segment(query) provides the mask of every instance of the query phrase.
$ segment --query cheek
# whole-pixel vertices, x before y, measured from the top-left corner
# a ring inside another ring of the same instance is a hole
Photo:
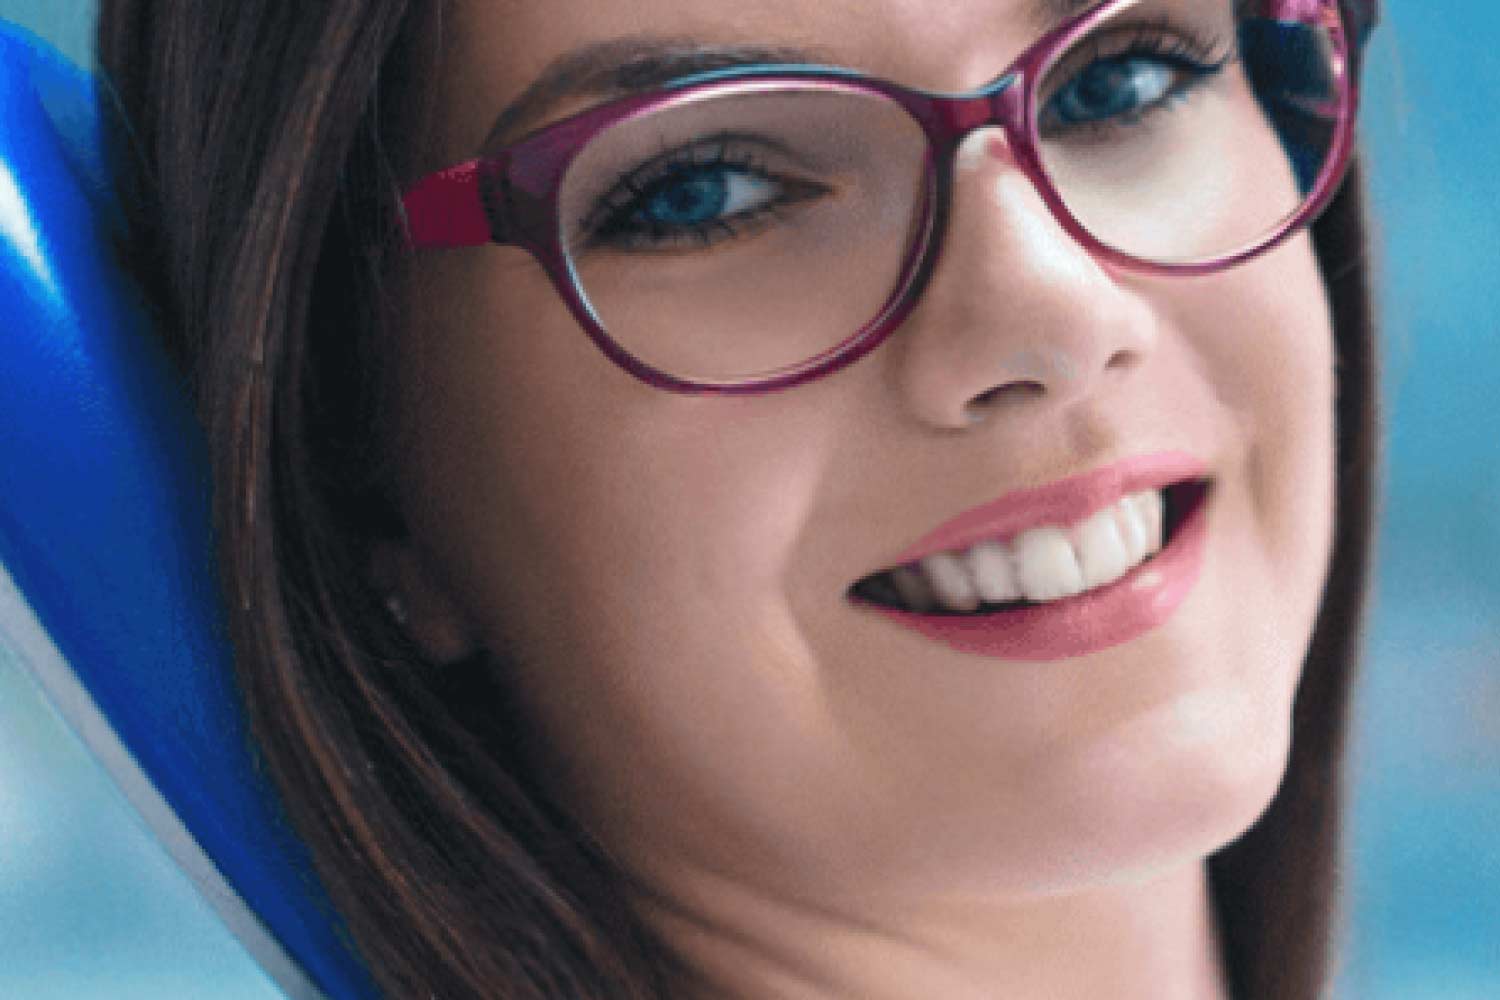
[[[1326,559],[1331,531],[1335,474],[1335,406],[1334,337],[1328,299],[1307,236],[1267,259],[1264,268],[1249,276],[1261,280],[1262,292],[1233,337],[1236,362],[1245,373],[1247,398],[1255,431],[1251,482],[1268,511],[1277,511],[1288,523],[1270,526],[1278,537],[1288,538],[1308,557]]]
[[[1309,236],[1303,235],[1285,246],[1247,265],[1205,278],[1182,279],[1169,304],[1177,328],[1192,332],[1194,354],[1202,359],[1206,380],[1254,446],[1278,453],[1322,457],[1332,427],[1334,387],[1334,345],[1330,307]]]
[[[669,648],[722,646],[725,624],[741,606],[776,597],[839,425],[818,391],[779,397],[713,398],[672,394],[644,385],[612,364],[582,332],[545,279],[516,254],[498,249],[451,259],[431,269],[417,301],[443,304],[411,319],[422,332],[405,367],[404,411],[413,415],[407,501],[422,514],[416,529],[432,538],[471,617],[494,647],[523,649],[540,662],[647,662]],[[504,322],[506,316],[527,317],[525,325]]]
[[[1313,620],[1332,549],[1336,494],[1334,337],[1329,303],[1309,237],[1305,236],[1247,266],[1191,286],[1182,303],[1184,329],[1206,331],[1196,342],[1210,381],[1229,415],[1238,444],[1231,494],[1241,506],[1247,531],[1240,556],[1257,560],[1278,589],[1276,599],[1290,635]]]

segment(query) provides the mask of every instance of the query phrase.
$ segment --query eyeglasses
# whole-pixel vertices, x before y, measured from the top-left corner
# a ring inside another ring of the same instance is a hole
[[[1376,0],[1105,0],[1047,32],[990,85],[967,94],[933,94],[833,66],[761,64],[692,75],[652,92],[611,101],[541,129],[498,153],[425,176],[403,196],[408,236],[414,248],[512,244],[533,254],[586,334],[613,362],[654,387],[681,392],[741,394],[782,390],[830,374],[877,348],[911,312],[934,269],[952,211],[959,144],[980,127],[1001,128],[1011,157],[1063,229],[1096,258],[1121,268],[1161,275],[1202,275],[1238,265],[1279,245],[1317,216],[1335,194],[1352,151],[1359,54],[1376,17]]]

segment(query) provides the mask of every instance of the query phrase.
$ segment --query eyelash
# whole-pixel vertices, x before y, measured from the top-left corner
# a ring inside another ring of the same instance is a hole
[[[749,151],[733,157],[728,151],[735,136],[708,137],[679,148],[666,151],[622,177],[598,202],[579,228],[586,248],[655,249],[677,245],[707,246],[741,235],[744,227],[778,212],[781,207],[827,190],[823,186],[778,176],[759,163]],[[689,168],[710,171],[717,169],[776,185],[780,190],[776,198],[754,208],[713,222],[668,227],[652,222],[648,232],[631,231],[633,218],[644,208],[653,185]],[[699,158],[707,150],[710,158]]]
[[[1174,61],[1195,68],[1221,69],[1233,58],[1235,46],[1231,40],[1210,35],[1201,27],[1175,23],[1168,17],[1162,17],[1119,26],[1089,40],[1079,53],[1084,65],[1095,60],[1132,55],[1142,55]],[[1117,36],[1126,36],[1123,45],[1115,49]]]
[[[1066,71],[1059,87],[1048,96],[1047,102],[1086,69],[1098,61],[1144,58],[1170,63],[1193,74],[1193,79],[1174,89],[1172,97],[1180,97],[1210,77],[1217,75],[1237,58],[1237,46],[1231,40],[1210,36],[1197,27],[1174,23],[1170,18],[1164,16],[1156,19],[1122,26],[1100,36],[1091,38],[1067,60],[1074,67]],[[1165,104],[1156,104],[1140,113],[1091,123],[1066,123],[1063,127],[1075,133],[1099,135],[1121,127],[1135,126],[1165,108]],[[1039,132],[1044,128],[1045,102],[1038,123]]]

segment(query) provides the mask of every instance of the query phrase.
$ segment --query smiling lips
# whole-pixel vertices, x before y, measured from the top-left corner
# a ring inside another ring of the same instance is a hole
[[[1167,505],[1160,490],[1147,490],[1125,497],[1072,526],[1047,525],[1024,530],[1007,543],[989,538],[963,551],[938,552],[861,582],[861,595],[916,611],[929,611],[939,606],[954,612],[975,612],[983,604],[1051,601],[1111,583],[1161,549]]]
[[[960,650],[1005,658],[1046,660],[1079,655],[1124,641],[1164,622],[1197,580],[1206,540],[1207,466],[1185,452],[1163,452],[1123,462],[1039,488],[1018,491],[962,513],[927,534],[899,556],[897,566],[863,579],[850,591],[853,600],[902,625]]]

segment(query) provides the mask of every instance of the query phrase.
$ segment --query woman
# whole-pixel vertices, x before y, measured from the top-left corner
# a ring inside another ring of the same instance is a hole
[[[409,4],[392,0],[301,4],[104,2],[99,51],[131,125],[120,170],[136,212],[132,250],[213,441],[219,531],[241,681],[266,760],[360,950],[391,997],[1316,997],[1328,982],[1335,924],[1343,738],[1364,600],[1377,446],[1376,380],[1358,171],[1344,171],[1351,80],[1373,4],[1178,0],[930,5],[907,0],[809,5],[789,0]]]

